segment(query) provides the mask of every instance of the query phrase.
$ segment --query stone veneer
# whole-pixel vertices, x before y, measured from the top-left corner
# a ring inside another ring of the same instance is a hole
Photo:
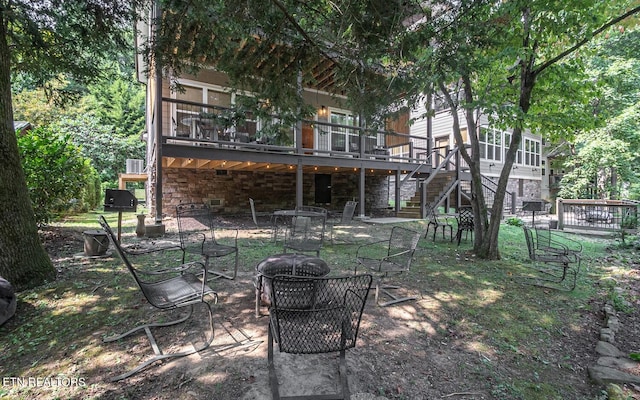
[[[509,178],[507,185],[507,191],[516,194],[516,206],[521,208],[523,200],[537,199],[541,199],[541,182],[538,180],[523,179],[519,179]],[[520,193],[520,181],[522,181],[522,193]]]
[[[165,168],[163,172],[163,214],[174,216],[175,206],[181,203],[207,203],[213,199],[223,199],[223,206],[219,208],[219,212],[225,214],[249,213],[249,197],[255,199],[257,211],[293,208],[295,204],[296,182],[295,174],[252,171],[227,171],[223,173],[212,170]],[[332,174],[331,184],[332,203],[320,205],[339,211],[347,200],[358,199],[358,185],[359,175]],[[369,214],[373,210],[387,208],[388,189],[386,177],[367,176],[365,191],[365,213]],[[315,205],[315,180],[313,174],[303,174],[303,203],[307,205]]]

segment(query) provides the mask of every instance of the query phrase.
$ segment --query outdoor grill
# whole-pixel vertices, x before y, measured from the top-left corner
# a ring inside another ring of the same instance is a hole
[[[104,212],[136,212],[138,202],[136,197],[128,190],[124,190],[106,189],[105,195]]]
[[[540,211],[545,211],[546,209],[546,204],[548,204],[549,203],[545,200],[541,199],[536,199],[532,200],[523,200],[522,209],[524,211],[533,211],[531,212]]]
[[[541,199],[532,199],[530,200],[523,200],[522,207],[522,211],[532,211],[532,226],[535,226],[535,211],[546,211],[546,205],[549,203],[545,200]]]

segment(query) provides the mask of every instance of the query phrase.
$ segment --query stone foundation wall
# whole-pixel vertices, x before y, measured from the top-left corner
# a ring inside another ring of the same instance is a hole
[[[521,179],[509,179],[507,186],[507,192],[515,193],[516,197],[516,207],[521,208],[523,200],[537,199],[541,199],[541,181],[537,180]],[[520,181],[522,181],[522,193],[520,193]]]
[[[213,200],[222,199],[223,206],[213,208],[223,214],[241,214],[250,212],[248,198],[254,198],[257,211],[269,211],[277,209],[295,208],[296,184],[296,174],[241,171],[226,171],[226,174],[210,170],[177,169],[167,168],[163,170],[163,214],[175,216],[175,206],[181,203],[208,203]],[[333,210],[341,210],[345,202],[352,199],[358,200],[358,175],[331,174],[331,204],[318,204]],[[367,176],[365,191],[365,213],[369,214],[372,209],[386,208],[387,200],[386,177],[375,177]],[[303,203],[307,205],[315,205],[315,180],[313,174],[303,174]]]

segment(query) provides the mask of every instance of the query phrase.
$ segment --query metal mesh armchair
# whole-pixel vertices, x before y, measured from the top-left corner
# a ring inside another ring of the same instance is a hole
[[[297,253],[306,253],[313,252],[318,257],[323,246],[325,233],[326,221],[326,214],[322,214],[314,212],[306,213],[302,211],[291,219],[291,223],[288,227],[285,233],[284,248],[284,253],[291,250]]]
[[[207,272],[202,263],[196,262],[180,265],[174,268],[167,268],[160,270],[147,270],[136,268],[129,259],[129,254],[121,246],[112,230],[102,215],[99,222],[111,240],[118,254],[133,277],[145,298],[154,308],[164,311],[185,308],[188,314],[175,320],[143,324],[122,334],[106,338],[102,341],[107,342],[116,341],[140,331],[145,332],[154,352],[154,356],[140,364],[135,368],[111,379],[117,381],[127,378],[157,361],[189,355],[205,349],[210,345],[214,338],[213,317],[211,307],[204,296],[211,296],[217,303],[217,295],[206,283]],[[157,328],[170,326],[185,322],[192,316],[195,305],[205,305],[209,318],[208,325],[209,335],[205,334],[204,342],[185,351],[166,353],[159,346],[152,332],[152,328]],[[194,273],[189,270],[193,269],[202,276],[202,280]]]
[[[296,211],[303,212],[318,213],[324,215],[325,219],[326,219],[328,214],[328,210],[327,209],[322,207],[314,206],[302,205],[304,206],[298,206],[296,207]]]
[[[372,280],[371,275],[365,274],[343,277],[305,277],[285,275],[276,275],[272,280],[270,314],[268,337],[268,360],[270,384],[273,399],[287,398],[292,399],[350,399],[345,350],[355,347],[361,319]],[[274,359],[274,342],[278,343],[279,352],[299,354],[314,354],[339,352],[340,390],[333,394],[281,397]]]
[[[377,276],[375,291],[375,297],[376,303],[380,306],[387,306],[393,304],[410,300],[415,300],[415,297],[401,297],[394,294],[389,290],[399,289],[398,286],[383,285],[383,280],[389,277],[402,274],[409,271],[413,258],[421,233],[413,230],[395,226],[392,229],[389,239],[366,244],[359,246],[356,253],[357,264],[354,272],[357,273],[360,265]],[[381,303],[379,299],[381,292],[392,299]]]
[[[561,290],[571,291],[575,288],[580,266],[580,258],[578,253],[570,251],[568,247],[557,243],[550,247],[548,240],[543,233],[542,235],[534,234],[530,227],[523,227],[528,253],[529,259],[535,263],[543,263],[544,267],[535,264],[533,271],[535,273],[518,279],[524,283]]]
[[[552,232],[548,227],[541,227],[535,226],[536,238],[536,246],[539,251],[544,251],[550,253],[555,253],[564,255],[569,259],[571,263],[576,263],[579,269],[581,260],[580,255],[582,252],[582,245],[578,242],[560,234]]]
[[[205,261],[205,266],[211,275],[210,279],[218,278],[235,279],[238,268],[238,247],[237,242],[238,230],[234,228],[225,228],[224,230],[215,227],[213,216],[209,207],[204,204],[180,204],[176,206],[176,211],[180,241],[183,252],[183,263],[187,253],[202,256]],[[234,265],[231,273],[223,272],[223,268],[214,269],[210,264],[210,258],[218,259],[227,256],[234,256]],[[222,235],[223,230],[227,235]]]

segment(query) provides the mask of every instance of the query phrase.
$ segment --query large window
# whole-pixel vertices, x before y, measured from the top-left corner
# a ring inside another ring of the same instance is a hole
[[[520,146],[518,150],[517,149],[516,157],[514,163],[517,164],[521,164],[523,163],[523,159],[522,144],[520,144]],[[511,142],[511,133],[505,133],[504,136],[505,141],[504,150],[504,155],[505,157]]]
[[[358,118],[351,114],[341,112],[331,111],[330,118],[331,124],[341,125],[343,126],[330,126],[331,136],[331,151],[340,151],[355,152],[359,151],[359,139],[358,131],[347,127],[358,127]]]
[[[251,112],[246,112],[245,120],[232,119],[228,109],[243,103],[244,96],[227,92],[220,88],[205,86],[196,86],[195,81],[182,84],[182,90],[174,93],[175,99],[198,104],[191,104],[179,103],[175,105],[172,121],[175,128],[175,135],[185,137],[205,137],[218,140],[227,139],[229,135],[235,135],[237,140],[243,142],[255,141],[259,123]],[[225,133],[226,136],[211,135],[206,132]],[[229,127],[229,123],[236,126]],[[202,106],[204,104],[211,107]],[[214,116],[218,116],[217,120]]]
[[[515,161],[513,162],[516,164],[534,167],[540,167],[541,163],[541,141],[528,138],[524,138],[517,152]],[[505,133],[504,136],[505,141],[504,152],[505,156],[511,141],[511,133]]]
[[[540,165],[541,144],[540,141],[526,138],[524,140],[524,165],[535,167],[539,167]]]
[[[489,128],[481,127],[480,130],[479,142],[480,148],[480,158],[488,160],[502,161],[502,155],[503,151],[502,142],[502,132]]]

